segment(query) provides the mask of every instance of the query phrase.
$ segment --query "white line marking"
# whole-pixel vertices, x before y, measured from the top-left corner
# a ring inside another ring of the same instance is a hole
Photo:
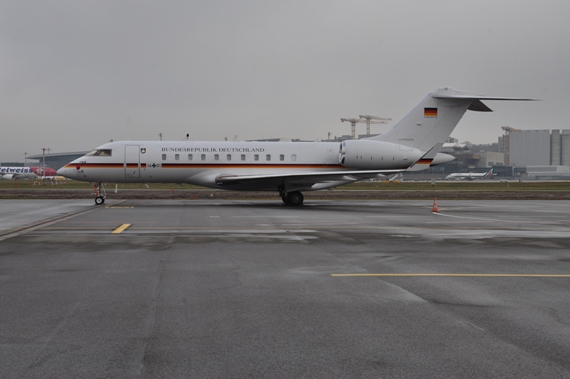
[[[525,223],[529,223],[534,224],[537,223],[532,221],[512,220],[493,219],[487,218],[468,217],[464,216],[452,215],[447,214],[437,213],[434,212],[433,214],[439,216],[447,217],[464,219],[480,221],[493,222],[508,222]]]

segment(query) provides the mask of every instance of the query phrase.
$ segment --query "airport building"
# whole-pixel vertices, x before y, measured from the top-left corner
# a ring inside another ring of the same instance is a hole
[[[487,151],[479,153],[480,158],[478,162],[476,167],[481,168],[499,167],[504,166],[504,153],[498,152]]]
[[[72,161],[88,153],[86,150],[82,152],[78,152],[58,153],[31,155],[27,157],[27,160],[35,160],[38,162],[30,165],[45,166],[50,167],[57,170]]]
[[[542,180],[566,180],[570,179],[570,166],[550,165],[547,166],[527,166],[526,171],[527,177],[531,179]]]
[[[557,166],[570,166],[570,129],[562,130],[522,130],[510,131],[508,135],[499,137],[499,145],[504,153],[509,156],[509,160],[508,164],[515,166],[546,166],[550,165]]]
[[[433,167],[427,171],[415,173],[406,173],[405,177],[411,179],[424,179],[428,177],[442,178],[450,173],[465,172],[485,172],[486,168],[494,167],[494,177],[498,178],[559,179],[570,180],[570,129],[560,130],[522,130],[504,126],[505,134],[498,139],[499,152],[491,151],[472,152],[463,148],[456,139],[450,138],[441,151],[456,157],[455,161],[439,166]]]
[[[510,164],[516,166],[549,165],[551,164],[551,135],[550,130],[522,130],[519,132],[510,132]]]

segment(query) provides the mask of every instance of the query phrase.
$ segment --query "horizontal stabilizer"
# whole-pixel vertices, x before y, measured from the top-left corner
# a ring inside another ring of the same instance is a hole
[[[451,89],[452,88],[447,89],[443,88],[431,94],[433,98],[444,99],[462,99],[485,100],[524,101],[539,101],[540,99],[523,98],[505,97],[488,96],[470,92],[466,91]]]
[[[474,100],[468,108],[468,110],[480,112],[493,112],[488,106],[484,104],[481,100],[526,101],[539,101],[539,99],[505,97],[487,96],[469,92],[465,91],[457,90],[449,88],[445,88],[439,90],[432,94],[432,97],[438,99],[455,99]]]

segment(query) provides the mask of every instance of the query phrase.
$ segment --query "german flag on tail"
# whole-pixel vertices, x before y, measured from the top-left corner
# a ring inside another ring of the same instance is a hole
[[[424,118],[437,118],[438,114],[438,109],[436,108],[424,108]]]

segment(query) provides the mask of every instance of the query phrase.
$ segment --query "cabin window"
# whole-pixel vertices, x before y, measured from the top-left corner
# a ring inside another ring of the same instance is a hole
[[[245,154],[241,154],[241,160],[244,161],[246,160],[246,155]]]
[[[226,161],[231,161],[232,156],[230,155],[232,154],[227,154],[226,159],[228,160]]]
[[[85,155],[88,156],[111,156],[112,154],[112,150],[110,149],[97,149],[93,150]]]
[[[284,154],[280,154],[280,161],[284,161]]]
[[[166,154],[162,154],[162,159],[164,162],[167,158],[167,155]]]
[[[266,156],[266,161],[270,161],[271,160],[271,156],[272,155],[268,154]]]
[[[179,154],[175,154],[175,159],[177,162],[180,158],[180,155]]]
[[[201,156],[201,160],[204,161],[206,160],[206,154],[202,154]]]
[[[257,161],[259,160],[259,155],[257,154],[254,155],[254,160]]]
[[[214,160],[217,161],[219,160],[219,154],[215,154],[214,156]]]
[[[295,155],[297,154],[292,154],[291,156],[291,160],[294,161],[296,161],[297,156]]]
[[[193,160],[193,154],[188,154],[188,160],[191,161]]]

